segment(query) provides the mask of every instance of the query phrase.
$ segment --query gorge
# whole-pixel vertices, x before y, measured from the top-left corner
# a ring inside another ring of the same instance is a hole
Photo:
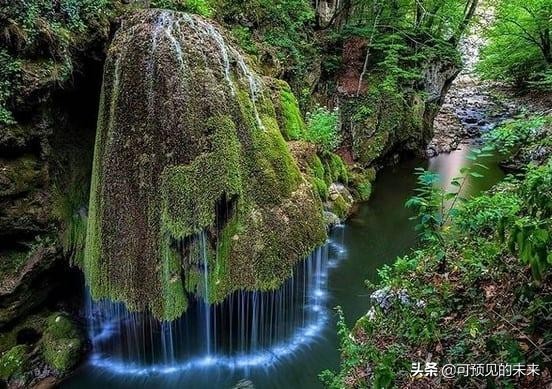
[[[403,2],[286,0],[245,2],[222,0],[187,0],[47,2],[32,0],[31,7],[19,1],[2,8],[0,119],[0,388],[48,387],[79,388],[173,387],[294,388],[390,386],[410,380],[401,369],[388,374],[389,364],[404,364],[406,349],[392,343],[402,335],[428,345],[443,334],[433,326],[437,303],[409,275],[397,281],[392,269],[416,271],[435,259],[431,281],[444,289],[442,301],[459,301],[464,289],[447,288],[468,265],[454,266],[455,248],[477,238],[450,238],[451,231],[469,231],[482,220],[460,227],[469,206],[477,207],[472,217],[499,218],[491,206],[479,206],[479,196],[501,195],[517,185],[500,167],[520,166],[519,159],[545,158],[548,142],[546,113],[532,109],[536,119],[520,125],[530,146],[539,139],[538,151],[503,151],[511,142],[510,118],[527,114],[501,95],[501,86],[486,84],[474,74],[480,48],[487,43],[470,27],[474,16],[488,15],[488,4],[472,0],[407,1]],[[411,322],[428,313],[414,336],[408,330],[382,334],[378,328],[403,324],[397,312],[402,312]],[[377,296],[390,301],[400,296],[400,306],[380,307]],[[518,222],[498,220],[499,231]],[[482,227],[477,239],[488,237],[490,227]],[[489,287],[486,277],[469,287]],[[478,264],[478,276],[487,277],[485,264]],[[373,292],[376,281],[385,285]]]

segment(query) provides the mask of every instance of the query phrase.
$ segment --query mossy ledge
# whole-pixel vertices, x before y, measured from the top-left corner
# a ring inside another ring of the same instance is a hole
[[[291,273],[294,265],[325,239],[321,201],[299,170],[282,135],[270,94],[265,85],[272,81],[262,79],[249,69],[246,59],[234,48],[228,45],[219,29],[197,16],[161,10],[147,10],[138,12],[124,20],[111,45],[106,62],[96,141],[87,233],[83,269],[93,297],[122,301],[132,310],[150,310],[158,319],[169,320],[177,318],[187,309],[189,297],[195,295],[212,302],[218,302],[236,289],[265,290],[278,287]],[[203,273],[205,265],[199,262],[197,253],[202,236],[206,243],[209,296],[204,296]]]

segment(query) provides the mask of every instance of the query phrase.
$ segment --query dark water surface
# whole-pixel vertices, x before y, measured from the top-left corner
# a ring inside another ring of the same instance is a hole
[[[372,198],[366,203],[359,205],[358,210],[345,224],[332,232],[328,245],[328,270],[324,293],[327,318],[317,329],[316,336],[305,341],[291,353],[282,355],[275,364],[232,369],[223,367],[205,366],[171,374],[151,373],[139,375],[121,371],[117,372],[87,363],[60,386],[67,388],[231,388],[318,388],[322,387],[317,374],[326,369],[334,369],[338,367],[339,356],[334,313],[331,308],[340,305],[343,309],[347,322],[350,326],[369,309],[369,295],[364,285],[365,280],[377,281],[377,269],[384,264],[392,263],[397,256],[407,254],[416,244],[415,222],[408,219],[412,212],[404,208],[405,201],[412,195],[416,185],[415,167],[423,166],[441,174],[443,186],[447,187],[451,179],[459,174],[459,169],[470,163],[466,158],[469,152],[469,145],[452,153],[441,155],[429,161],[412,160],[403,162],[396,166],[383,169],[378,175]],[[494,158],[483,161],[491,169],[484,171],[485,177],[467,184],[466,195],[487,189],[503,176]]]

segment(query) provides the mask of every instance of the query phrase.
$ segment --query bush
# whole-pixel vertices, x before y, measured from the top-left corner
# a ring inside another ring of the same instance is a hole
[[[506,153],[510,151],[516,146],[522,144],[530,137],[534,137],[539,130],[541,129],[548,119],[544,117],[537,116],[530,119],[518,119],[509,121],[496,128],[485,136],[486,142],[490,143],[494,148],[503,153]]]
[[[341,139],[339,132],[339,111],[337,108],[331,111],[324,107],[319,106],[313,111],[307,114],[307,125],[306,132],[304,135],[304,140],[314,143],[321,147],[321,149],[327,152],[330,152],[334,150],[339,146]]]
[[[515,219],[515,215],[521,210],[521,200],[515,193],[505,192],[506,193],[486,194],[475,197],[471,199],[460,208],[456,216],[456,224],[460,230],[476,235],[481,233],[490,232],[499,232],[502,236],[504,227]]]

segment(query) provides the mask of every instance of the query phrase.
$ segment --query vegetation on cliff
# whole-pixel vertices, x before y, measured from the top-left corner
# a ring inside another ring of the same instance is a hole
[[[444,207],[442,202],[455,202],[459,195],[453,193],[449,195],[434,187],[434,177],[425,171],[420,173],[420,193],[410,203],[418,208],[423,245],[412,253],[381,269],[379,274],[382,281],[369,287],[379,292],[372,294],[375,306],[350,330],[341,322],[340,326],[342,361],[340,373],[326,372],[321,376],[329,387],[349,387],[440,386],[444,387],[492,385],[492,381],[474,375],[447,380],[440,376],[412,376],[411,371],[412,363],[432,361],[442,366],[448,363],[507,363],[536,364],[540,366],[540,375],[503,377],[503,385],[539,386],[547,381],[551,350],[550,324],[552,225],[551,221],[552,163],[549,153],[524,166],[518,174],[511,175],[488,192],[466,200],[459,199],[453,208]],[[538,117],[510,122],[492,132],[487,145],[522,158],[532,154],[535,149],[551,143],[552,117]],[[476,180],[479,173],[463,171]],[[459,178],[454,186],[461,186],[463,178]],[[524,146],[519,146],[521,138],[526,140]]]

